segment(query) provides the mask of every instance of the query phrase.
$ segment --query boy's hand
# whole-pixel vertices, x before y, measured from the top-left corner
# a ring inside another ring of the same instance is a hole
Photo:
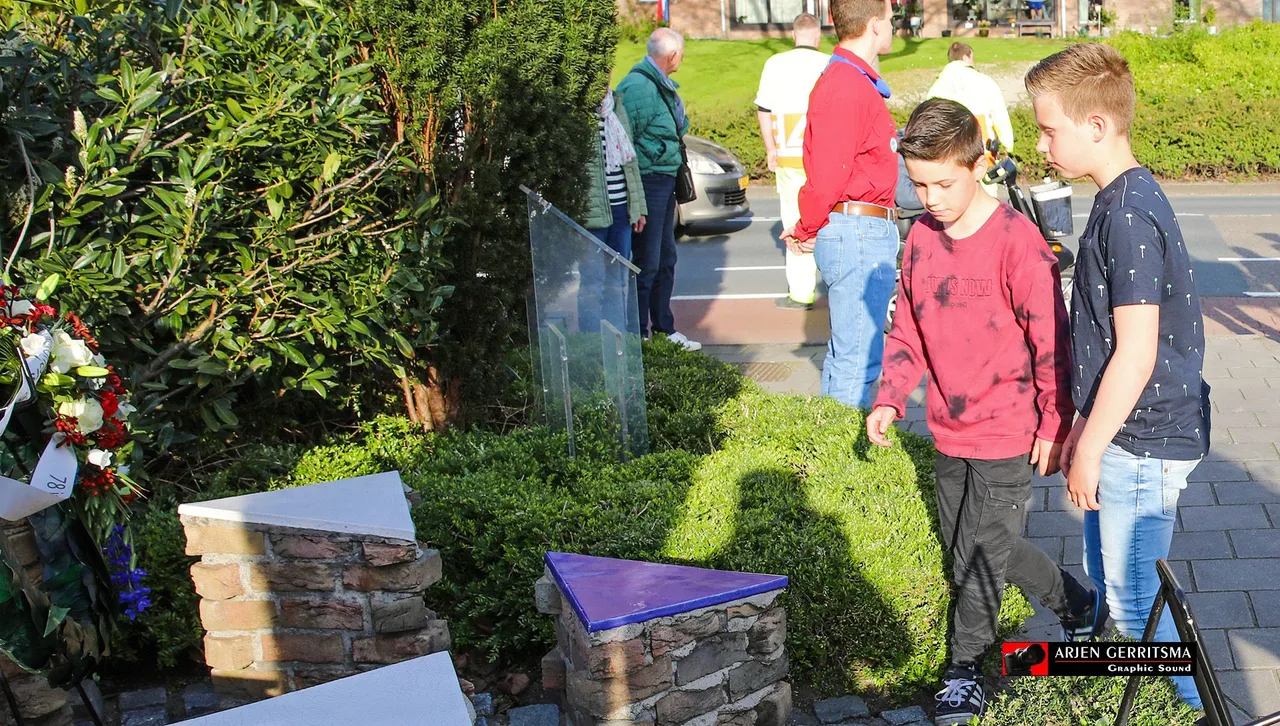
[[[1100,509],[1097,499],[1097,492],[1099,484],[1101,464],[1101,457],[1083,456],[1076,456],[1071,465],[1067,480],[1068,495],[1072,502],[1084,510],[1096,511]]]
[[[897,416],[896,410],[888,406],[880,406],[875,408],[873,412],[867,416],[866,423],[868,437],[873,444],[882,447],[889,447],[893,445],[886,437],[887,431]]]
[[[1060,456],[1060,467],[1065,476],[1069,477],[1073,458],[1079,441],[1085,427],[1086,420],[1083,416],[1078,418],[1062,445]]]
[[[1060,471],[1060,461],[1063,445],[1061,444],[1037,438],[1034,442],[1030,463],[1034,465],[1039,464],[1039,472],[1042,477],[1046,477]]]

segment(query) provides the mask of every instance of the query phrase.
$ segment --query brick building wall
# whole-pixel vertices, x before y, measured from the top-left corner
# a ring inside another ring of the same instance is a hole
[[[788,25],[739,27],[733,22],[734,0],[703,0],[670,0],[671,26],[689,38],[748,39],[789,36],[790,30]],[[1147,32],[1168,24],[1172,17],[1172,1],[1152,2],[1148,0],[1105,0],[1105,5],[1117,15],[1116,30],[1129,29]],[[1216,24],[1220,27],[1249,22],[1257,19],[1280,20],[1280,0],[1195,0],[1200,9],[1207,2],[1212,2],[1217,12]],[[949,29],[955,37],[977,36],[977,28],[967,29],[949,19],[947,0],[918,0],[922,6],[923,22],[921,34],[925,37],[941,37],[943,29]],[[1081,25],[1081,3],[1089,0],[1048,0],[1046,4],[1053,4],[1055,12],[1065,17],[1067,36],[1074,36]],[[621,14],[655,13],[658,6],[633,0],[618,0]],[[1061,36],[1062,22],[1055,13],[1052,26],[1052,35]],[[990,33],[994,36],[1003,36],[1011,32],[1008,27],[994,27]]]

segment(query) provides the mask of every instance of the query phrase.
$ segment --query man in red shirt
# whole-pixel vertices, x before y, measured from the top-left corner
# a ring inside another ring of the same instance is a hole
[[[821,393],[854,406],[868,407],[870,388],[880,375],[884,341],[882,332],[894,286],[899,242],[893,195],[898,176],[895,124],[884,103],[891,90],[875,69],[878,57],[890,51],[893,36],[892,13],[888,0],[832,0],[831,12],[839,40],[829,65],[810,94],[803,153],[806,183],[799,193],[800,221],[782,234],[791,253],[812,253],[828,290],[832,334],[823,369]]]

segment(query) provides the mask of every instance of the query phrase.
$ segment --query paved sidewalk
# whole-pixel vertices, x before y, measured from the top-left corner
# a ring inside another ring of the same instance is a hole
[[[1213,427],[1211,454],[1195,471],[1188,489],[1182,494],[1170,558],[1175,573],[1190,595],[1190,602],[1238,724],[1280,710],[1280,405],[1280,341],[1257,335],[1213,335],[1208,338],[1205,377],[1212,387]],[[758,346],[707,346],[709,354],[736,365],[767,389],[781,393],[817,394],[824,350],[823,346],[762,345]],[[1083,578],[1081,532],[1082,513],[1067,500],[1061,476],[1036,480],[1028,509],[1028,536],[1056,560]],[[1029,638],[1057,640],[1056,619],[1040,610],[1027,624]],[[927,436],[921,388],[915,394],[905,422],[909,429]]]

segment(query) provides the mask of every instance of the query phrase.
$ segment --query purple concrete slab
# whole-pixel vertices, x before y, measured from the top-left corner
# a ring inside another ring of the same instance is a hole
[[[736,572],[554,552],[545,554],[546,565],[589,633],[604,630],[728,602],[787,587],[787,576]]]

